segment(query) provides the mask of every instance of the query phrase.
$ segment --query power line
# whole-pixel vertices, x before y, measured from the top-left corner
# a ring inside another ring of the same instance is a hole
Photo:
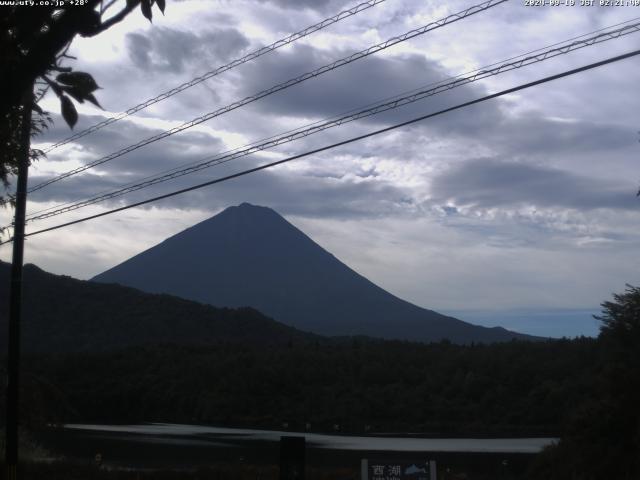
[[[205,73],[200,76],[162,93],[125,111],[96,124],[48,147],[43,152],[47,153],[61,146],[83,137],[148,107],[218,75],[289,44],[363,11],[382,3],[387,0],[370,0],[343,11],[335,15],[266,46]]]
[[[33,221],[49,218],[129,193],[211,167],[226,163],[239,158],[311,135],[325,130],[416,102],[432,96],[476,81],[547,60],[579,49],[640,31],[640,21],[578,41],[568,41],[554,48],[543,51],[539,49],[535,55],[527,56],[522,55],[518,60],[501,64],[495,63],[496,67],[478,69],[471,75],[454,77],[450,82],[444,81],[429,85],[437,85],[435,87],[412,91],[410,94],[396,97],[388,101],[379,102],[371,107],[362,109],[356,112],[288,132],[278,136],[274,136],[257,143],[226,152],[197,163],[151,176],[135,183],[131,183],[113,191],[106,192],[79,202],[68,202],[46,213],[32,214],[27,221]]]
[[[179,126],[156,135],[118,151],[41,183],[31,188],[30,193],[58,181],[119,157],[134,150],[177,133],[272,94],[350,63],[410,39],[493,7],[509,0],[490,0],[468,8],[464,10],[400,35],[339,60],[294,78],[236,102],[196,118]]]
[[[462,73],[437,82],[433,82],[422,87],[396,95],[356,108],[345,111],[340,114],[320,120],[306,125],[307,128],[357,111],[367,107],[374,106],[386,101],[399,98],[402,95],[406,95],[417,92],[429,86],[441,84],[447,80],[451,80],[472,74],[482,70],[486,70],[494,66],[554,47],[598,33],[610,29],[635,22],[640,19],[640,17],[636,17],[631,19],[608,26],[576,36],[566,40],[541,47],[513,57],[496,62],[483,67]],[[66,206],[75,206],[93,200],[108,194],[114,194],[113,198],[120,196],[115,194],[130,186],[135,186],[142,182],[170,173],[178,171],[207,160],[201,160],[174,167],[121,185],[116,191],[110,190],[104,190],[95,196],[80,202],[73,200],[65,202],[37,210],[27,215],[27,221],[39,219],[39,214],[54,210],[58,210]],[[274,135],[243,146],[245,147],[276,138],[279,135]],[[300,127],[278,134],[282,135],[296,132],[305,127]],[[239,147],[222,153],[229,153],[239,150],[244,147]],[[6,229],[11,227],[11,225],[7,225],[0,230]],[[91,204],[99,202],[103,200],[97,200]]]
[[[509,0],[489,0],[430,23],[420,28],[409,31],[346,57],[289,80],[216,110],[203,115],[164,132],[153,136],[77,168],[66,172],[30,188],[29,193],[39,190],[51,184],[112,160],[142,147],[170,136],[270,95],[358,60],[420,35],[481,12],[505,2]]]
[[[32,236],[69,226],[154,202],[199,189],[208,186],[220,183],[295,160],[384,133],[434,117],[519,91],[592,69],[639,55],[640,49],[593,63],[511,88],[429,114],[342,141],[266,164],[186,188],[97,214],[50,227],[26,234],[25,236]],[[12,238],[0,243],[0,245],[14,241]]]
[[[576,36],[566,40],[541,47],[485,66],[450,77],[440,81],[430,83],[421,87],[379,100],[357,108],[354,108],[336,115],[310,123],[305,126],[292,129],[277,135],[273,135],[251,143],[244,146],[245,147],[276,138],[277,136],[296,132],[301,129],[309,127],[356,112],[362,109],[377,105],[387,101],[399,98],[400,96],[412,94],[430,86],[442,84],[448,80],[464,77],[482,70],[486,70],[499,64],[504,63],[554,47],[623,25],[629,24],[640,19],[640,17],[634,18]],[[120,188],[132,186],[140,182],[155,178],[158,176],[177,171],[190,166],[199,164],[204,160],[200,160],[177,166],[121,185]],[[41,213],[78,203],[80,203],[72,200],[31,212],[27,216],[33,217]],[[111,190],[104,190],[97,195],[107,194],[114,192]],[[239,147],[222,153],[228,153],[239,150],[244,147]]]

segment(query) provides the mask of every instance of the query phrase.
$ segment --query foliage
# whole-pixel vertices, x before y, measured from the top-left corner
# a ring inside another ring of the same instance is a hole
[[[414,343],[360,339],[353,341],[335,340],[331,344],[298,339],[289,345],[262,345],[221,344],[214,346],[151,346],[131,348],[115,352],[35,356],[27,358],[27,370],[56,384],[76,413],[71,412],[61,420],[77,422],[191,422],[242,426],[280,428],[284,422],[289,428],[304,430],[309,422],[314,430],[332,431],[335,424],[346,432],[387,431],[420,431],[441,434],[558,434],[564,418],[588,391],[597,344],[593,339],[584,339],[529,343],[517,341],[490,345],[457,346],[444,342],[427,345]]]
[[[121,21],[138,6],[150,21],[152,17],[152,5],[156,4],[163,13],[165,8],[165,0],[128,0],[121,2],[117,0],[84,0],[83,4],[69,7],[55,6],[55,2],[35,7],[23,5],[3,6],[0,12],[0,50],[3,69],[0,100],[0,163],[0,180],[7,188],[9,176],[16,174],[22,143],[19,126],[26,109],[33,110],[34,117],[32,133],[36,133],[50,118],[37,104],[50,87],[61,101],[61,112],[66,122],[73,128],[77,120],[77,110],[70,98],[81,103],[86,100],[99,106],[94,94],[99,86],[87,72],[73,72],[71,68],[60,66],[64,59],[73,58],[67,55],[68,48],[75,36],[93,37]],[[122,8],[112,16],[107,12],[117,4]],[[31,160],[39,156],[39,152],[32,151],[30,155]],[[55,78],[51,78],[52,72],[60,72]],[[0,196],[0,201],[8,201]]]
[[[600,351],[593,385],[581,406],[572,417],[566,432],[559,444],[544,453],[532,473],[532,478],[591,480],[609,479],[628,480],[640,478],[640,379],[640,288],[629,286],[623,294],[614,294],[613,301],[604,302],[602,315],[597,317],[602,323],[599,339]]]
[[[221,462],[208,466],[199,466],[188,469],[144,470],[121,468],[97,468],[94,464],[66,461],[31,463],[24,465],[24,478],[31,480],[174,480],[219,480],[223,479],[246,480],[275,480],[280,478],[278,465],[252,465],[234,461]],[[305,478],[309,480],[355,480],[360,478],[359,469],[355,468],[324,467],[320,468],[307,466]]]
[[[297,341],[303,338],[320,338],[277,323],[251,308],[237,309],[218,308],[166,295],[154,295],[118,285],[87,282],[47,273],[32,265],[26,265],[24,271],[22,337],[24,352],[51,352],[98,351],[111,350],[136,345],[174,343],[204,345],[223,342],[286,345],[290,340]],[[9,264],[0,262],[0,290],[0,331],[6,330],[8,316],[9,276]],[[0,352],[6,347],[6,343],[0,341]]]
[[[607,343],[611,347],[615,349],[621,347],[625,350],[629,350],[638,345],[638,341],[640,338],[640,288],[628,285],[626,291],[621,294],[613,294],[614,302],[607,301],[602,304],[603,310],[602,315],[594,317],[602,322],[601,331],[601,336]]]
[[[120,286],[87,282],[52,275],[28,265],[25,272],[25,348],[32,354],[24,360],[23,379],[24,424],[34,426],[52,422],[177,422],[277,428],[306,429],[333,431],[334,424],[343,432],[408,431],[442,434],[562,435],[561,443],[543,453],[531,473],[531,478],[589,480],[638,478],[640,415],[640,289],[633,287],[603,305],[601,334],[598,339],[583,338],[540,342],[517,341],[494,344],[455,345],[446,341],[428,344],[355,338],[325,338],[300,332],[269,319],[252,309],[219,309],[165,295],[153,295]],[[0,262],[0,275],[8,277],[8,265]],[[0,283],[0,305],[6,294]]]
[[[18,436],[20,457],[22,461],[31,462],[51,458],[51,453],[44,448],[34,440],[27,430],[20,428]],[[4,429],[0,427],[0,465],[5,461],[5,440],[6,438]]]
[[[46,273],[34,266],[25,266],[24,351],[33,353],[23,374],[24,386],[31,385],[23,395],[32,424],[65,420],[97,422],[173,421],[276,427],[286,422],[293,428],[303,428],[308,421],[316,429],[332,430],[334,423],[346,430],[362,432],[368,424],[371,429],[425,431],[446,433],[495,432],[507,434],[559,433],[563,420],[590,392],[600,348],[596,340],[588,339],[458,346],[446,341],[429,345],[405,342],[387,342],[363,338],[325,338],[301,332],[274,321],[251,309],[220,309],[166,295],[153,295],[117,285],[88,282]],[[6,284],[0,283],[0,305],[6,309]],[[8,278],[9,265],[0,262],[0,277]],[[0,330],[7,313],[0,307]]]

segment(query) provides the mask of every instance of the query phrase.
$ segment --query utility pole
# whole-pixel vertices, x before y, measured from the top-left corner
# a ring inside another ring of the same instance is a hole
[[[18,480],[18,439],[19,405],[20,342],[20,329],[22,294],[23,263],[25,222],[31,127],[31,112],[33,100],[33,86],[26,92],[21,119],[19,137],[20,142],[14,223],[12,260],[9,309],[8,355],[7,381],[6,426],[5,458],[7,469],[7,480]]]

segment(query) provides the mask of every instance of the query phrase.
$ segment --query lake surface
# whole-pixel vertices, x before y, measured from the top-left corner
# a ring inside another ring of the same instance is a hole
[[[535,454],[558,439],[552,438],[423,438],[409,434],[397,437],[372,435],[368,436],[333,435],[302,432],[229,428],[205,426],[156,423],[152,424],[118,425],[65,424],[64,431],[91,434],[91,436],[126,440],[130,442],[182,446],[238,447],[245,443],[266,442],[278,442],[281,436],[304,436],[309,448],[339,450],[381,452],[456,452],[479,453],[512,453]]]
[[[281,436],[304,436],[306,440],[306,465],[315,469],[335,468],[358,472],[361,459],[435,460],[440,468],[451,468],[457,471],[489,473],[498,477],[504,474],[504,465],[508,463],[510,472],[523,472],[541,448],[554,442],[555,438],[425,438],[417,434],[389,434],[349,435],[270,430],[227,428],[208,426],[153,423],[154,424],[109,425],[71,424],[49,428],[39,433],[37,440],[55,457],[74,462],[92,463],[99,452],[103,460],[103,465],[109,468],[140,469],[190,469],[222,465],[253,466],[259,468],[276,468],[280,457],[279,442]]]

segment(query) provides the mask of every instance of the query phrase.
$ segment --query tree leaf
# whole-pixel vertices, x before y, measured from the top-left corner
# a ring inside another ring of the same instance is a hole
[[[56,78],[57,81],[63,84],[78,88],[82,92],[90,93],[100,88],[90,73],[82,72],[70,72],[68,73],[60,73]]]
[[[104,110],[104,109],[99,103],[93,94],[90,94],[85,97],[86,99],[87,100],[95,105],[101,109]]]
[[[158,7],[161,11],[164,16],[165,7],[166,5],[165,0],[156,0],[156,5],[157,3]]]
[[[152,13],[151,4],[150,0],[142,0],[141,3],[141,10],[144,16],[151,22],[152,20]]]
[[[61,112],[64,119],[72,130],[77,122],[78,118],[78,114],[74,105],[70,98],[65,95],[61,96]]]
[[[61,88],[73,98],[80,103],[84,103],[84,99],[86,98],[86,94],[84,94],[76,87],[64,86]]]
[[[63,93],[62,89],[60,85],[56,83],[51,81],[49,84],[52,89],[57,96],[59,97],[63,95]]]

